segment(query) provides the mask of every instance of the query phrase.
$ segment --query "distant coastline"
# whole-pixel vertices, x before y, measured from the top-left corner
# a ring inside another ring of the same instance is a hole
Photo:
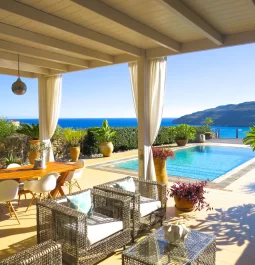
[[[230,104],[208,109],[202,111],[198,111],[191,114],[185,115],[179,118],[173,120],[173,124],[179,124],[184,123],[192,125],[193,124],[203,124],[206,118],[209,117],[213,119],[213,125],[218,126],[250,126],[255,125],[255,100],[250,102],[245,102],[238,104]]]

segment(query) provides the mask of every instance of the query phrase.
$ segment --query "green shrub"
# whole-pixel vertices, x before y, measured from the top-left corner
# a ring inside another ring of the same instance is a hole
[[[114,146],[114,150],[115,152],[119,151],[123,151],[127,150],[136,149],[138,148],[138,129],[135,127],[124,127],[122,128],[114,128],[114,130],[116,133],[112,141]]]
[[[0,118],[0,142],[2,142],[8,137],[14,134],[15,134],[16,130],[16,129],[15,125],[14,125],[6,120],[5,118]]]
[[[204,134],[208,131],[207,130],[206,126],[194,126],[194,128],[196,132],[196,134]]]
[[[205,124],[206,132],[211,132],[211,126],[213,123],[213,119],[208,117],[207,117],[204,122]]]
[[[65,129],[59,126],[57,126],[57,127],[52,138],[51,139],[54,155],[56,159],[59,159],[69,157],[69,145],[64,138],[64,131]]]
[[[170,127],[169,130],[170,135],[176,140],[191,140],[195,139],[195,135],[196,131],[195,131],[194,127],[191,126],[186,124],[181,124],[179,125],[174,127]]]
[[[84,138],[84,137],[86,134],[86,130],[79,129],[65,128],[64,131],[63,136],[66,142],[72,147],[80,147],[80,144]]]
[[[158,136],[157,137],[153,145],[159,145],[170,144],[174,142],[174,138],[172,136],[169,131],[169,127],[161,127],[159,130]]]
[[[136,127],[116,127],[118,128],[113,128],[116,133],[115,134],[112,138],[112,142],[114,146],[114,152],[130,150],[139,148],[138,147],[138,128]],[[86,155],[98,154],[99,152],[99,142],[96,138],[95,134],[93,133],[94,129],[95,128],[89,128],[82,144],[82,153]],[[153,145],[158,145],[169,144],[174,142],[169,133],[168,128],[169,127],[161,127],[159,131],[158,135]]]
[[[84,139],[81,144],[81,150],[84,155],[88,155],[97,154],[99,153],[99,142],[97,140],[95,135],[92,131],[93,128],[89,128],[88,130],[87,128],[87,133],[84,138]]]

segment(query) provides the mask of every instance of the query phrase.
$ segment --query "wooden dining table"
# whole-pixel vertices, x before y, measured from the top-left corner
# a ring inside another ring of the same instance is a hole
[[[56,172],[60,174],[60,175],[57,180],[56,188],[55,189],[51,191],[51,195],[54,199],[57,196],[58,192],[63,196],[65,194],[62,188],[62,187],[69,172],[74,170],[77,169],[82,168],[82,166],[76,164],[59,162],[48,162],[47,165],[48,166],[44,169],[35,169],[34,170],[33,165],[28,165],[14,168],[6,169],[0,169],[0,181],[5,180],[16,180],[20,182],[22,182],[26,180],[36,179],[37,178],[42,177],[52,172]]]

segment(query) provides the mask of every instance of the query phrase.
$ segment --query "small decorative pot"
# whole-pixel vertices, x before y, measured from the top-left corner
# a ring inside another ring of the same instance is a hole
[[[30,151],[29,154],[29,161],[31,165],[35,165],[34,164],[35,159],[38,159],[40,155],[40,153],[35,151]],[[30,145],[38,145],[40,144],[40,140],[30,140]]]
[[[73,162],[74,162],[78,161],[80,153],[80,147],[70,147],[70,154],[72,161]]]
[[[187,144],[188,140],[189,139],[186,139],[182,140],[176,140],[177,145],[180,146],[185,146]]]
[[[43,159],[35,159],[34,162],[34,169],[45,169],[46,167],[46,162],[45,158],[41,158]]]
[[[168,180],[166,166],[166,161],[165,159],[155,158],[154,159],[154,164],[156,175],[156,180],[159,182],[165,183],[168,187]]]
[[[176,208],[181,211],[188,212],[192,211],[194,210],[194,206],[195,206],[194,202],[191,201],[186,198],[183,198],[179,199],[176,195],[174,196],[175,206]]]
[[[196,140],[194,140],[198,143],[204,143],[205,141],[205,134],[196,134]]]
[[[102,153],[104,157],[110,157],[114,149],[114,147],[112,143],[113,142],[101,142],[99,148],[101,153]]]

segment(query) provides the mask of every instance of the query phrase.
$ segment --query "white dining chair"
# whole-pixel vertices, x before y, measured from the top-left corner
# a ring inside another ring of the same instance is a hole
[[[14,168],[21,167],[21,165],[16,163],[12,163],[8,165],[7,168],[7,169]]]
[[[6,180],[1,182],[0,183],[0,202],[2,203],[6,203],[7,206],[11,217],[12,217],[12,213],[13,213],[15,217],[19,224],[20,224],[20,222],[15,210],[11,202],[17,195],[18,193],[19,182],[12,180]]]
[[[56,185],[57,179],[59,176],[59,174],[55,172],[54,172],[47,174],[47,175],[35,180],[26,180],[24,183],[24,188],[25,190],[29,190],[31,191],[33,195],[31,200],[26,210],[27,211],[32,204],[35,199],[38,199],[39,201],[42,199],[46,199],[50,197],[52,197],[51,196],[50,192],[55,189]]]
[[[77,179],[81,178],[84,170],[85,166],[84,160],[78,160],[75,164],[75,165],[79,165],[82,167],[80,168],[69,172],[65,180],[65,186],[67,186],[70,194],[72,193],[72,189],[75,185],[80,191],[81,189],[81,188],[77,180]]]
[[[29,190],[25,190],[24,187],[24,182],[20,182],[19,184],[18,199],[18,209],[20,205],[20,199],[21,195],[24,195],[26,200],[26,195],[27,193],[34,194]],[[21,167],[21,165],[16,163],[12,163],[8,165],[7,168],[8,169]]]

